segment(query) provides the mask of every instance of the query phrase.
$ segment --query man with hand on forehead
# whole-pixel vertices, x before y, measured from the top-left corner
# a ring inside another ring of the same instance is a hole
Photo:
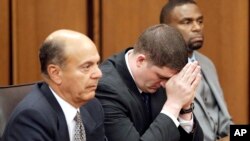
[[[103,62],[100,67],[102,71],[103,75],[99,82],[96,96],[101,102],[104,109],[105,117],[105,132],[109,141],[179,141],[177,140],[186,141],[203,141],[203,134],[198,122],[193,114],[193,101],[195,96],[195,92],[201,78],[200,71],[200,67],[197,62],[188,63],[188,54],[185,42],[181,34],[174,28],[164,24],[159,24],[147,28],[140,36],[134,46],[112,56]]]

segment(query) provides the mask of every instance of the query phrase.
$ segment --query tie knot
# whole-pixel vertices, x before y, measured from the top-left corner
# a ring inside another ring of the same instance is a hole
[[[149,99],[149,94],[147,93],[142,92],[141,94],[144,101],[148,101]]]
[[[76,116],[74,118],[75,121],[81,121],[81,116],[79,111],[77,111]]]

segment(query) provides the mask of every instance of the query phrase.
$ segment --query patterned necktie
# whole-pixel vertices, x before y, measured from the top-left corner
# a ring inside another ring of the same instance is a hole
[[[75,130],[74,141],[86,141],[86,135],[84,126],[82,121],[81,116],[78,110],[77,113],[74,119],[76,122]]]

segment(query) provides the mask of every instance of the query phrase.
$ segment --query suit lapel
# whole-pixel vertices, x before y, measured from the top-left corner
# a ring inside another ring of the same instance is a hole
[[[209,67],[205,61],[203,61],[203,60],[198,52],[194,52],[195,54],[195,56],[198,62],[201,62],[200,65],[201,66],[203,75],[207,82],[209,87],[211,88],[211,91],[222,112],[229,116],[229,114],[226,108],[226,105],[224,104],[224,100],[221,96],[222,93],[219,91],[222,91],[218,89],[221,89],[217,87],[215,84],[220,82],[216,82],[216,78],[214,77],[216,77],[212,71],[210,67],[209,69]],[[219,94],[216,94],[217,93]]]
[[[86,132],[86,135],[90,134],[94,131],[96,127],[96,123],[91,116],[87,110],[83,105],[80,109],[81,116],[83,121]]]
[[[130,73],[127,67],[125,60],[125,56],[126,52],[130,50],[131,49],[133,48],[129,48],[127,49],[123,52],[121,54],[117,55],[117,58],[113,60],[115,60],[118,62],[115,62],[118,73],[122,78],[122,80],[125,84],[126,85],[127,85],[128,90],[132,96],[132,97],[136,97],[137,101],[137,102],[141,103],[140,93]]]
[[[133,48],[129,48],[127,49],[116,57],[118,58],[114,60],[118,61],[116,62],[117,70],[120,75],[122,78],[122,79],[128,87],[131,92],[134,93],[138,94],[140,93],[131,75],[132,74],[130,74],[125,61],[125,55],[128,51],[132,49]]]
[[[202,92],[203,94],[203,89],[204,85],[202,81],[205,81],[205,78],[208,76],[206,76],[208,72],[207,73],[207,68],[205,67],[207,67],[198,54],[196,52],[195,56],[197,61],[201,63],[198,64],[201,66],[202,79],[198,87],[195,98],[196,102],[200,105],[202,110],[203,110],[203,113],[205,113],[206,117],[209,119],[210,117],[206,111],[207,111],[203,98],[201,96]],[[209,122],[211,125],[212,126],[213,124],[211,120],[210,119]],[[213,95],[213,91],[212,89],[212,93]]]
[[[217,83],[212,80],[215,80],[208,76],[211,76],[210,74],[212,73],[210,72],[204,71],[204,75],[210,88],[211,88],[212,94],[214,95],[215,99],[219,106],[219,107],[224,114],[228,116],[229,116],[229,114],[226,108],[226,105],[224,104],[224,100],[221,96],[222,93],[220,93],[220,90],[217,90],[220,88],[216,87],[215,83]],[[217,93],[219,94],[214,94]],[[206,69],[208,69],[207,67]]]
[[[47,100],[50,104],[53,109],[54,107],[54,110],[57,115],[57,123],[58,121],[57,125],[59,133],[59,138],[60,136],[62,141],[64,140],[66,140],[64,141],[69,140],[69,134],[66,120],[63,112],[59,104],[54,96],[46,83],[41,83],[40,86],[39,86],[42,92]]]
[[[144,104],[143,101],[141,97],[141,94],[138,89],[135,82],[130,73],[127,67],[125,59],[125,55],[128,51],[132,49],[133,48],[129,48],[124,51],[116,56],[115,60],[115,64],[119,75],[121,76],[122,80],[125,84],[126,85],[131,96],[139,106],[137,107],[141,113],[141,114],[145,114],[144,117],[148,117],[146,115]],[[147,120],[149,120],[148,118]]]
[[[206,109],[205,105],[201,96],[201,93],[203,93],[203,84],[204,83],[200,82],[197,89],[195,97],[195,101],[196,99],[197,103],[199,103],[199,105],[203,108],[201,109],[205,112],[204,113],[207,113],[205,111]]]

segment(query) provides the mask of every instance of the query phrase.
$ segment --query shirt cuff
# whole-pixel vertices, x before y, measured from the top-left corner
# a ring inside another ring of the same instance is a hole
[[[191,120],[185,120],[179,117],[178,119],[181,127],[188,133],[192,132],[194,123],[193,118],[193,113],[192,116]]]

